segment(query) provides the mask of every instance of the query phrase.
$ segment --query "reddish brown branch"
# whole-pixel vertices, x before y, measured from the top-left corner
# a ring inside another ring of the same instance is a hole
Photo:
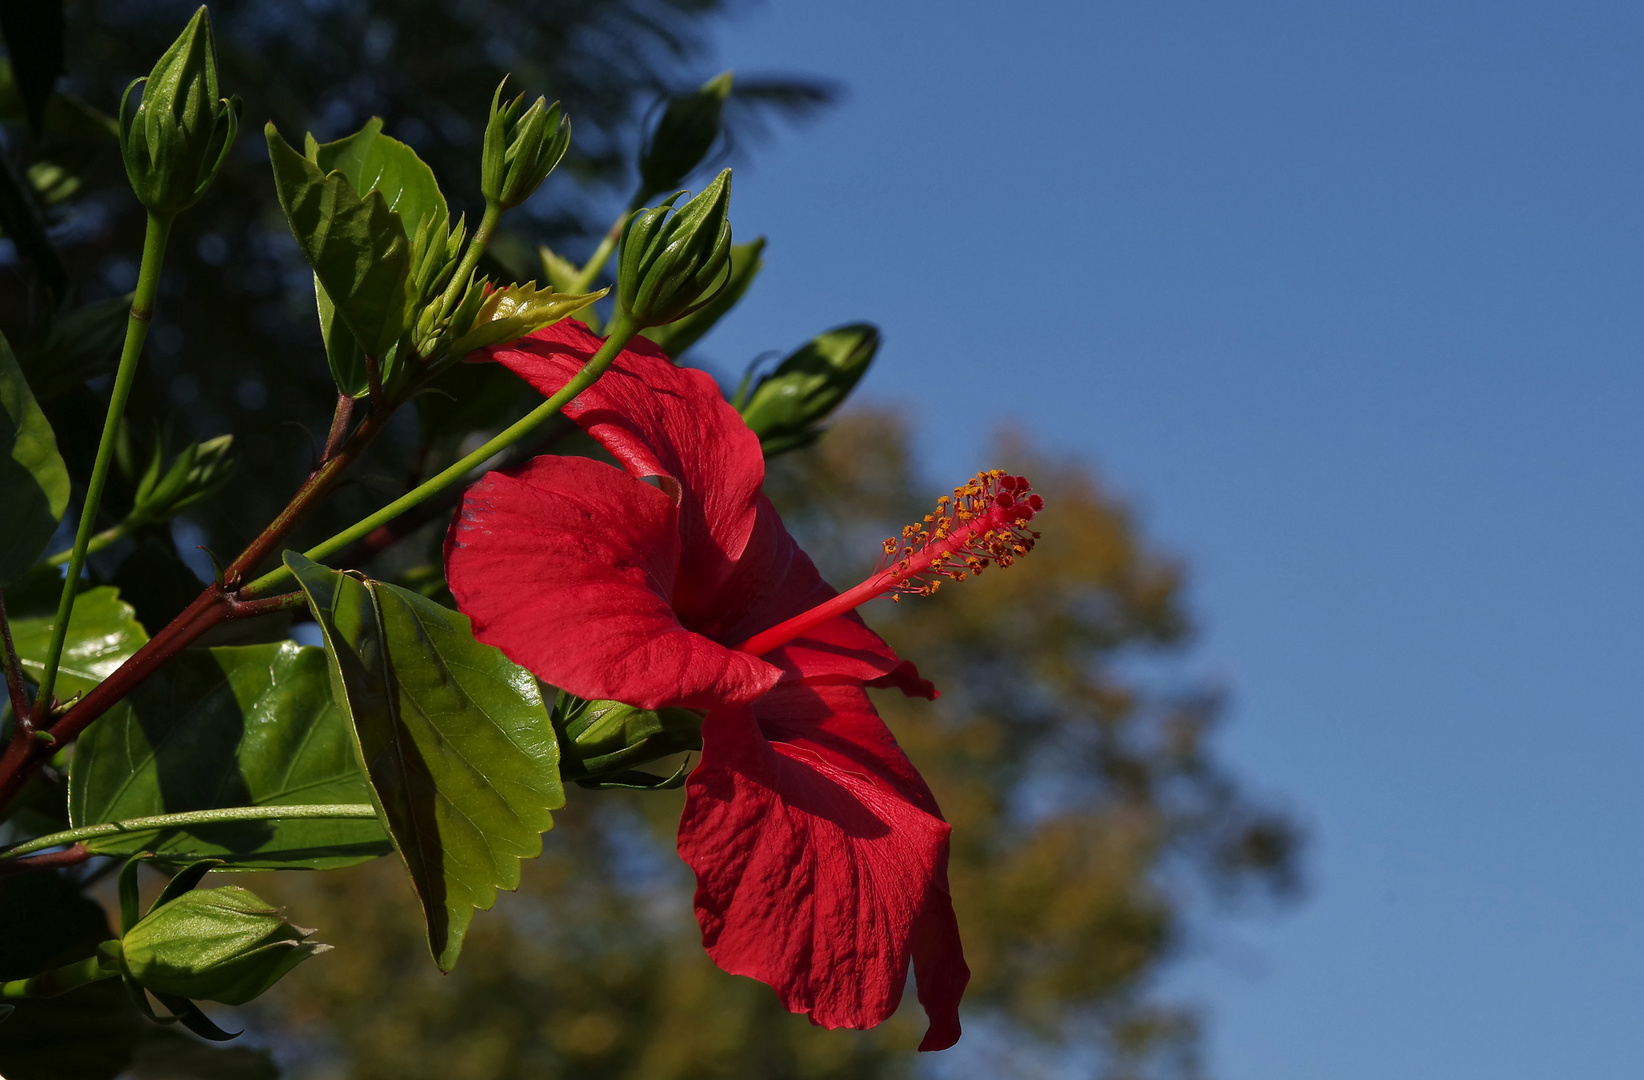
[[[30,715],[17,652],[12,638],[2,590],[0,592],[0,645],[5,651],[5,680],[14,717],[21,728],[24,718]]]
[[[33,870],[52,869],[83,864],[94,855],[79,842],[67,848],[59,851],[19,857],[14,859],[0,860],[0,875],[7,875]]]
[[[50,752],[71,742],[101,715],[208,630],[225,620],[251,617],[298,606],[301,594],[242,600],[237,591],[243,580],[280,546],[290,531],[326,496],[386,422],[387,415],[373,411],[334,452],[328,437],[326,455],[279,514],[223,572],[223,582],[209,585],[188,607],[48,728],[54,742],[46,744],[32,737],[12,739],[0,759],[0,808],[8,805]],[[347,428],[354,400],[339,396],[331,432]]]
[[[354,406],[355,400],[351,395],[339,393],[331,425],[326,442],[317,465],[330,460],[340,452],[346,440]]]

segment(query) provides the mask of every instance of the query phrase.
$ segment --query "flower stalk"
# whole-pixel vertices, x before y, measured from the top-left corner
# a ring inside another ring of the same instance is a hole
[[[12,859],[50,848],[122,833],[159,831],[167,829],[236,822],[302,819],[351,819],[376,818],[377,812],[372,804],[304,804],[300,805],[233,807],[151,816],[81,827],[35,838],[0,852],[0,860]]]
[[[53,704],[53,692],[83,564],[95,531],[96,518],[114,455],[118,433],[155,306],[164,256],[173,218],[149,212],[139,275],[128,319],[125,339],[101,436],[80,517],[75,543],[70,553],[64,585],[35,705],[35,723],[41,722]]]
[[[54,997],[94,982],[113,977],[119,974],[118,968],[110,965],[102,952],[92,957],[56,968],[32,977],[0,983],[0,1000],[36,999]]]

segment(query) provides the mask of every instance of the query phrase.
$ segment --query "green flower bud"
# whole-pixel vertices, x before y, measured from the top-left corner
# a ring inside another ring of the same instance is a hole
[[[676,209],[673,204],[684,192],[675,195],[656,208],[640,210],[629,217],[622,232],[617,279],[618,307],[640,328],[663,325],[685,316],[711,301],[729,279],[731,230],[727,216],[732,172],[727,168],[694,198]]]
[[[550,105],[540,96],[528,109],[524,109],[524,94],[519,95],[505,107],[500,106],[505,79],[495,92],[483,141],[482,172],[482,192],[486,200],[510,209],[523,203],[555,168],[565,153],[570,139],[570,123],[557,101]]]
[[[291,925],[282,912],[241,887],[189,891],[153,909],[123,936],[120,945],[120,962],[125,978],[158,995],[239,1005],[253,1000],[301,962],[332,947],[306,940],[315,931]]]
[[[240,107],[238,98],[220,99],[213,39],[208,13],[203,5],[146,78],[133,81],[122,97],[119,116],[121,151],[132,187],[147,210],[158,215],[171,216],[197,202],[211,183],[236,137]],[[141,84],[142,102],[133,110],[130,106],[131,93]]]
[[[682,752],[701,749],[702,714],[692,710],[677,708],[646,710],[608,700],[586,700],[562,692],[551,715],[560,746],[562,776],[588,787],[672,787],[683,781],[684,769],[667,779],[633,771],[639,766]]]
[[[169,462],[165,462],[162,447],[163,439],[157,439],[147,468],[137,482],[134,505],[127,522],[136,525],[165,521],[191,506],[222,490],[232,476],[236,464],[231,455],[233,435],[223,435],[198,443],[190,444]]]
[[[639,164],[644,195],[675,189],[706,157],[720,133],[722,109],[732,89],[733,73],[728,71],[710,80],[695,92],[671,98],[653,134],[641,153]]]
[[[745,424],[759,436],[767,457],[816,442],[824,430],[818,425],[842,403],[867,370],[881,341],[878,329],[869,323],[858,323],[837,328],[820,335],[784,360],[773,373],[761,381],[741,408]]]

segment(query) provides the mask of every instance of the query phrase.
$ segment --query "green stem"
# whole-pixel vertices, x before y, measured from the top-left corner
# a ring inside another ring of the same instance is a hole
[[[599,245],[578,273],[568,291],[572,293],[585,293],[591,290],[594,282],[598,279],[616,248],[625,225],[632,214],[643,207],[650,194],[642,186],[635,194],[627,209],[612,225]]]
[[[83,960],[59,967],[29,978],[0,983],[0,1000],[33,999],[53,997],[85,985],[118,975],[118,969],[105,966],[101,956],[93,956]]]
[[[459,266],[451,278],[441,299],[440,311],[442,317],[453,310],[468,287],[469,280],[492,236],[503,212],[501,203],[488,201],[479,224],[469,242]]]
[[[53,847],[120,833],[151,832],[175,828],[231,822],[316,818],[327,819],[375,818],[378,812],[372,804],[305,804],[301,805],[232,807],[135,818],[117,822],[86,826],[36,838],[0,852],[0,859],[8,859]]]
[[[518,441],[551,417],[596,381],[637,333],[637,328],[620,310],[609,337],[576,375],[551,397],[520,420],[468,455],[387,506],[305,552],[308,558],[319,561],[363,537],[403,513],[462,480],[473,470]],[[291,577],[290,571],[282,566],[242,587],[239,595],[248,599],[264,594]]]
[[[79,523],[75,544],[71,551],[57,616],[35,705],[36,715],[42,719],[53,703],[53,691],[86,552],[92,539],[96,518],[114,452],[116,439],[155,305],[166,245],[171,227],[171,218],[149,213],[139,276],[127,324],[125,341]]]
[[[95,554],[128,534],[130,530],[130,523],[127,519],[92,537],[86,547],[85,555]],[[70,561],[73,552],[72,548],[57,553],[46,560],[46,564],[52,566],[60,566]]]
[[[569,289],[569,293],[578,294],[588,292],[607,264],[619,240],[622,226],[626,219],[625,214],[608,232],[587,262],[581,269]]]

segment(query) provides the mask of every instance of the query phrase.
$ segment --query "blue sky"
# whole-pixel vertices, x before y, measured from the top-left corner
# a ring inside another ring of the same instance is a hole
[[[1052,449],[1085,457],[1138,509],[1154,541],[1189,560],[1203,633],[1193,663],[1229,686],[1235,703],[1221,749],[1253,786],[1295,808],[1312,829],[1311,898],[1291,915],[1222,924],[1174,972],[1165,990],[1209,1008],[1212,1071],[1223,1080],[1634,1077],[1644,1053],[1644,884],[1641,681],[1644,670],[1644,201],[1644,7],[1617,3],[874,3],[771,3],[724,27],[719,60],[744,72],[796,70],[840,79],[851,96],[821,122],[768,146],[737,178],[732,217],[741,238],[768,233],[767,270],[738,317],[705,344],[728,363],[795,345],[824,327],[865,317],[882,325],[887,340],[863,393],[914,407],[932,484],[951,485],[975,469],[991,425],[1015,419]]]

